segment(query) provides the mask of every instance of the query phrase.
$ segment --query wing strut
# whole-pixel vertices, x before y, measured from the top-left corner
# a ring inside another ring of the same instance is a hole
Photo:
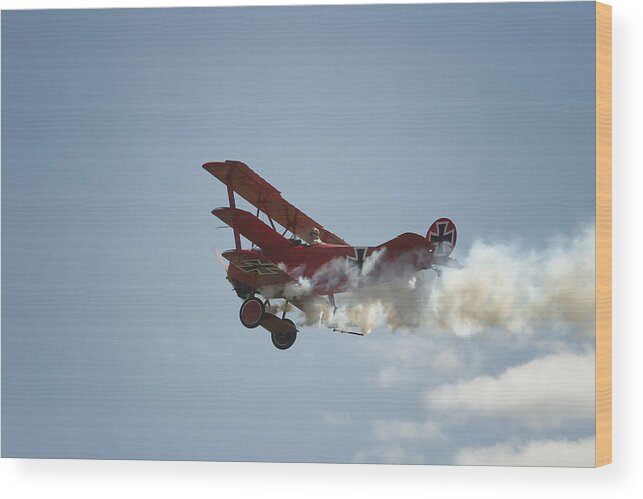
[[[233,178],[233,171],[231,168],[227,175],[227,190],[230,208],[236,209],[234,193],[232,182]],[[233,225],[234,238],[235,242],[235,247],[237,251],[241,250],[241,245],[240,236],[238,228]]]
[[[325,244],[348,245],[345,241],[302,212],[283,198],[278,190],[243,163],[238,161],[227,161],[225,162],[212,162],[204,164],[203,168],[225,184],[237,194],[254,206],[268,215],[270,221],[278,224],[307,242],[311,243],[310,230],[314,227],[318,228],[321,233],[321,239]]]

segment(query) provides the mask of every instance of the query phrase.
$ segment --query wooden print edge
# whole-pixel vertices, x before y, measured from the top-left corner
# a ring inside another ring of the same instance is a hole
[[[611,244],[612,137],[612,6],[596,2],[596,256],[596,376],[595,397],[596,411],[595,415],[596,433],[595,465],[598,467],[612,462],[612,346],[611,342],[612,330],[612,300],[611,277],[612,253]]]

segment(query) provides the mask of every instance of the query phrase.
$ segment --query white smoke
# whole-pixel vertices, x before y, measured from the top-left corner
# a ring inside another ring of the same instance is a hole
[[[463,269],[446,269],[432,290],[427,318],[440,328],[461,335],[475,334],[489,328],[500,328],[515,333],[529,333],[544,326],[555,331],[593,331],[595,316],[595,229],[590,227],[571,240],[559,239],[548,246],[526,252],[513,247],[501,245],[474,244],[467,257]]]
[[[548,245],[527,251],[504,244],[496,245],[479,242],[474,243],[467,255],[461,259],[462,268],[443,268],[439,279],[434,271],[416,272],[408,265],[388,269],[388,274],[376,284],[368,283],[370,273],[381,256],[381,252],[368,258],[361,269],[348,265],[344,259],[335,260],[320,269],[311,279],[303,278],[287,286],[283,293],[290,300],[304,308],[305,318],[302,325],[323,324],[346,330],[358,328],[367,334],[380,325],[395,330],[437,329],[463,336],[479,333],[486,329],[495,328],[515,333],[530,333],[542,327],[555,331],[594,332],[595,231],[592,226],[571,239],[560,238]],[[321,285],[333,285],[347,282],[348,292],[337,297],[337,311],[324,298],[314,295],[315,288]]]

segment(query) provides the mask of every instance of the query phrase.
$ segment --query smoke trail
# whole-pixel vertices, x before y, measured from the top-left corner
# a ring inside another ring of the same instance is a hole
[[[461,335],[474,334],[488,328],[501,328],[514,333],[528,333],[544,326],[556,331],[568,330],[593,332],[595,316],[595,229],[591,226],[574,239],[566,241],[562,238],[545,248],[524,252],[508,246],[496,246],[477,243],[471,248],[463,269],[446,269],[432,290],[427,319],[442,329]]]
[[[379,326],[386,326],[392,330],[438,329],[463,336],[479,333],[486,329],[495,328],[514,333],[529,333],[544,327],[554,331],[570,331],[584,333],[594,333],[595,232],[593,226],[571,239],[560,238],[544,248],[525,251],[509,245],[495,245],[476,242],[462,260],[463,268],[444,268],[439,279],[433,271],[414,273],[412,268],[396,268],[386,281],[375,285],[361,286],[366,275],[347,270],[350,281],[350,292],[338,298],[338,308],[334,314],[327,302],[322,299],[311,301],[304,307],[306,315],[305,324],[326,323],[330,320],[341,329],[357,328],[366,333]],[[292,299],[308,297],[319,280],[336,278],[339,262],[333,262],[331,267],[321,270],[312,280],[302,279],[289,290]]]
[[[462,260],[463,268],[444,268],[439,279],[433,271],[416,272],[409,265],[398,265],[388,268],[387,275],[375,284],[369,282],[369,274],[381,257],[383,252],[370,256],[361,270],[342,259],[335,260],[320,269],[311,279],[303,278],[280,289],[278,294],[268,288],[261,290],[265,297],[281,295],[302,307],[305,317],[302,325],[325,324],[344,329],[358,328],[367,334],[380,325],[395,330],[437,329],[463,336],[475,334],[491,328],[501,329],[513,333],[529,333],[544,327],[554,331],[593,333],[595,305],[595,232],[593,224],[574,238],[559,238],[544,248],[525,251],[511,245],[496,245],[476,242]],[[314,295],[315,288],[340,284],[348,284],[348,292],[337,297],[338,310],[334,310],[324,298]]]
[[[509,245],[491,245],[476,241],[463,261],[463,268],[445,268],[440,278],[430,271],[417,273],[374,286],[353,289],[335,315],[339,323],[348,326],[356,323],[366,333],[378,326],[386,325],[393,330],[439,329],[463,336],[479,333],[492,327],[515,333],[529,333],[543,327],[556,331],[594,332],[595,233],[593,227],[585,230],[576,238],[565,240],[561,238],[540,250],[523,251]]]

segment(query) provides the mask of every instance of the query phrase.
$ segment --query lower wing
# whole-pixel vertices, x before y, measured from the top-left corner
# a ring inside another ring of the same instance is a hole
[[[256,290],[263,287],[270,286],[281,285],[294,281],[292,277],[275,263],[264,256],[256,252],[248,250],[228,250],[221,255],[232,264],[228,270],[229,277],[238,280]]]

